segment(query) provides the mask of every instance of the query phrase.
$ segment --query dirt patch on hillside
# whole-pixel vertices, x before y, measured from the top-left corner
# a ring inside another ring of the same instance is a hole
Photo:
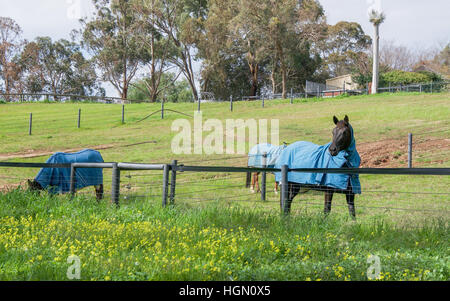
[[[26,152],[14,153],[4,154],[0,154],[0,161],[10,160],[13,159],[18,159],[33,158],[52,155],[56,152],[72,153],[80,151],[84,149],[92,149],[97,151],[115,148],[119,148],[135,146],[144,144],[157,143],[156,141],[148,141],[132,144],[127,145],[107,144],[91,147],[75,148],[59,150],[47,151],[41,151],[29,150]]]
[[[388,168],[405,167],[408,159],[408,140],[404,139],[398,140],[390,139],[368,143],[364,143],[357,145],[357,149],[361,157],[361,167],[366,168],[379,168],[384,167]],[[432,154],[433,150],[440,153],[447,151],[450,153],[450,139],[437,139],[429,138],[427,139],[422,139],[417,141],[413,141],[413,163],[417,163],[414,165],[421,165],[416,162],[418,153],[428,152]],[[443,163],[443,159],[437,158],[433,155],[433,160],[427,163]],[[444,154],[441,158],[445,158]]]
[[[16,189],[20,187],[25,187],[25,182],[18,184],[0,184],[0,193],[7,193]]]
[[[16,153],[4,154],[0,154],[0,160],[20,159],[29,158],[33,158],[51,155],[55,153],[56,152],[64,152],[66,153],[77,152],[87,148],[71,148],[73,149],[68,149],[52,151],[41,151],[29,150],[26,152]],[[107,149],[114,147],[114,145],[112,144],[108,144],[106,145],[102,145],[96,146],[90,149],[98,150],[102,150]]]

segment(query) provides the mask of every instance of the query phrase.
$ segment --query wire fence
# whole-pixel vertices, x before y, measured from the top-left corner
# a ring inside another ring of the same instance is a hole
[[[217,202],[231,206],[238,204],[252,208],[260,208],[274,210],[278,209],[285,214],[287,204],[291,197],[287,180],[282,180],[278,189],[275,189],[275,178],[270,174],[277,173],[286,174],[281,178],[286,179],[290,173],[338,174],[359,175],[363,184],[362,195],[356,197],[357,215],[375,216],[380,214],[398,217],[401,212],[425,219],[431,216],[438,216],[448,221],[450,198],[450,168],[406,168],[390,169],[371,168],[349,169],[286,169],[211,166],[185,165],[175,161],[170,164],[136,164],[132,163],[76,164],[63,165],[31,163],[0,163],[0,180],[6,179],[17,184],[9,189],[27,188],[23,176],[14,176],[14,170],[25,169],[32,180],[37,168],[66,168],[71,170],[71,178],[61,179],[59,185],[70,185],[70,194],[78,194],[95,196],[95,189],[87,189],[77,190],[77,182],[80,180],[76,171],[85,168],[103,168],[104,198],[117,205],[133,202],[157,202],[166,207],[172,205],[193,206]],[[345,212],[348,205],[339,195],[348,195],[348,191],[337,191],[334,187],[302,186],[298,196],[294,198],[293,211],[319,212],[324,206],[324,193],[339,193],[332,206],[336,212]],[[246,185],[246,173],[259,173],[267,177],[261,177],[260,192],[255,186],[253,193]],[[84,178],[81,182],[93,180]]]
[[[108,129],[115,128],[126,123],[139,125],[139,123],[151,117],[156,115],[163,119],[168,115],[173,115],[193,118],[192,114],[187,114],[179,110],[176,110],[176,106],[170,106],[161,101],[161,109],[151,113],[146,116],[142,116],[142,112],[138,111],[128,111],[125,104],[118,105],[107,109],[95,110],[87,108],[71,108],[70,112],[66,111],[31,112],[23,114],[22,118],[17,118],[17,116],[2,116],[0,123],[0,134],[6,134],[10,135],[27,133],[30,136],[38,134],[46,134],[51,135],[67,130],[97,128]],[[448,91],[448,82],[443,83],[434,83],[411,85],[398,85],[380,88],[380,93],[406,91],[413,92],[415,91],[424,93],[444,91]],[[288,97],[292,104],[302,98],[306,98],[310,96],[317,97],[332,97],[340,95],[343,93],[367,93],[369,90],[324,90],[318,89],[315,96],[313,91],[303,93],[295,93],[292,89]],[[266,98],[263,96],[250,96],[238,98],[230,97],[230,112],[236,111],[236,106],[232,105],[235,101],[248,100],[259,100],[264,108],[268,100],[273,99],[281,98],[281,95],[271,95]],[[48,94],[0,94],[0,99],[5,96],[12,97],[18,97],[23,100],[25,96],[30,97],[41,97]],[[194,110],[200,111],[204,109],[199,100]],[[118,98],[111,98],[110,103],[118,103],[122,100]],[[66,95],[66,97],[74,99],[76,97],[81,99],[84,96]],[[109,99],[102,97],[92,96],[91,99]],[[56,94],[54,97],[60,97],[62,100],[63,95]]]
[[[57,102],[61,103],[68,102],[93,102],[109,104],[125,104],[151,102],[145,100],[125,99],[117,97],[113,97],[93,95],[77,95],[65,94],[43,93],[0,93],[0,101],[15,102]],[[336,97],[344,94],[357,95],[371,94],[371,90],[368,83],[364,89],[350,89],[345,86],[341,87],[337,87],[326,84],[307,81],[306,82],[304,91],[295,91],[293,88],[284,95],[292,100],[313,97],[321,98]],[[411,84],[394,83],[390,83],[386,86],[377,88],[378,93],[414,92],[425,93],[431,93],[448,92],[450,82],[444,81],[442,82],[435,82]],[[283,99],[283,93],[262,93],[259,95],[243,95],[230,97],[230,102],[243,101],[272,100],[276,100]],[[198,100],[192,99],[192,102],[200,103],[217,102],[225,102],[229,100],[216,99],[213,93],[209,92],[202,92]],[[163,100],[157,101],[163,104]]]
[[[71,102],[93,102],[110,104],[113,103],[119,104],[130,103],[137,103],[144,102],[140,100],[126,99],[115,97],[110,97],[102,95],[85,95],[69,94],[47,93],[0,93],[0,100],[11,102],[40,102],[38,101],[51,102],[51,101],[60,103]]]

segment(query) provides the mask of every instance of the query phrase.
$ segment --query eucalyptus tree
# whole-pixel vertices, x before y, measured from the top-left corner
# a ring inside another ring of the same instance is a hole
[[[370,36],[366,35],[360,24],[352,22],[341,21],[334,25],[327,25],[327,37],[320,44],[320,49],[321,55],[324,59],[324,63],[330,76],[338,76],[351,73],[357,63],[361,58],[365,57],[369,50],[369,46],[371,45],[371,40]]]
[[[240,38],[250,46],[249,49],[253,51],[254,55],[246,55],[250,58],[256,58],[256,62],[262,62],[265,58],[268,62],[268,69],[270,69],[273,93],[277,86],[276,80],[280,77],[281,87],[281,91],[284,98],[287,96],[287,85],[289,78],[289,73],[293,74],[295,64],[291,64],[293,57],[299,52],[309,48],[308,44],[314,42],[322,36],[322,28],[325,20],[323,8],[317,0],[304,0],[300,1],[296,0],[243,0],[239,2],[239,13],[233,21],[235,32],[239,34],[238,38]]]
[[[99,88],[95,71],[93,64],[83,56],[79,45],[63,39],[53,42],[50,37],[38,37],[34,41],[27,43],[20,57],[20,64],[26,68],[26,86],[30,92],[47,92],[55,94],[69,94],[90,95],[95,93]]]
[[[24,42],[21,37],[22,30],[18,24],[13,19],[5,17],[0,17],[0,79],[2,79],[5,93],[9,94],[14,87],[15,81],[21,71],[19,66],[15,60],[20,52]],[[10,96],[6,96],[7,101]]]
[[[132,4],[132,1],[126,0],[92,0],[95,8],[95,12],[92,19],[81,19],[82,29],[79,33],[82,38],[81,44],[90,52],[97,67],[101,70],[102,76],[102,80],[110,82],[118,92],[121,98],[126,100],[130,83],[136,75],[140,67],[149,60],[148,53],[145,46],[142,42],[143,36],[147,33],[143,33],[138,19],[138,15]]]
[[[168,61],[179,69],[190,85],[194,98],[198,99],[199,95],[197,87],[197,80],[194,68],[196,45],[202,30],[201,25],[202,21],[206,17],[207,11],[207,0],[159,0],[157,5],[153,6],[157,15],[156,26],[160,31],[172,44],[174,55],[167,56]],[[142,0],[148,4],[154,0]]]
[[[373,51],[373,69],[372,90],[372,94],[376,94],[378,91],[379,69],[379,27],[385,20],[385,15],[382,11],[371,10],[369,14],[369,18],[370,22],[374,25]]]
[[[198,57],[202,59],[201,74],[201,88],[202,92],[212,92],[216,99],[228,99],[232,95],[240,95],[248,90],[249,83],[253,77],[248,71],[251,64],[247,59],[246,50],[243,46],[240,40],[235,38],[231,29],[232,20],[238,13],[238,0],[210,0],[208,3],[208,13],[201,25],[202,31],[198,38],[196,45],[198,52]]]

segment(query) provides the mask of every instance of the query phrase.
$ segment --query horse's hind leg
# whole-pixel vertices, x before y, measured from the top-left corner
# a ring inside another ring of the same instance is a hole
[[[255,193],[255,186],[256,178],[257,174],[255,173],[251,173],[251,184],[250,189],[252,193]]]
[[[252,183],[250,188],[252,193],[254,193],[259,192],[259,182],[258,184],[259,173],[253,173],[252,179]]]
[[[325,198],[324,211],[325,215],[328,215],[331,211],[333,195],[335,194],[331,191],[326,191],[325,194]]]
[[[246,188],[250,188],[251,180],[251,172],[247,172],[246,177]]]
[[[259,184],[259,177],[260,173],[256,173],[256,191],[257,193],[261,192]]]
[[[355,194],[353,193],[347,193],[346,196],[346,198],[350,215],[353,219],[356,219],[355,205],[354,202],[355,198]]]

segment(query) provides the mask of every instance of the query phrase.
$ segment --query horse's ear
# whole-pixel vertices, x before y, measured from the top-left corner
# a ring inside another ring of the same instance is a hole
[[[348,123],[349,123],[349,117],[346,115],[344,119],[345,122]]]
[[[335,115],[333,118],[334,123],[337,125],[339,121],[339,120]]]

